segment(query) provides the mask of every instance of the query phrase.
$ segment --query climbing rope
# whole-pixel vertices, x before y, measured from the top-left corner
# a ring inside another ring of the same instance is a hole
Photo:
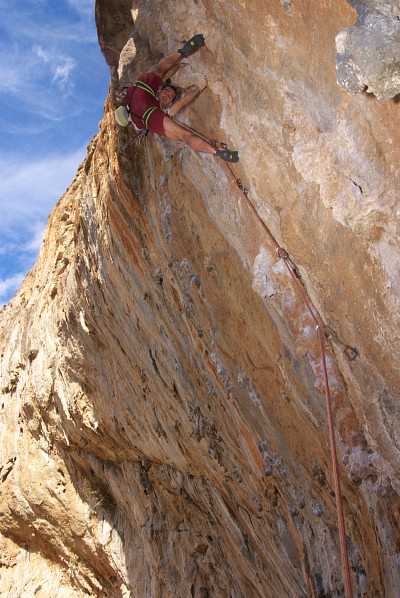
[[[314,312],[308,297],[304,288],[299,281],[301,277],[300,273],[297,267],[291,259],[287,251],[281,247],[264,222],[259,215],[248,196],[248,189],[244,188],[241,183],[240,179],[234,178],[233,182],[237,185],[245,198],[248,205],[251,209],[264,229],[276,249],[276,255],[284,260],[284,263],[296,287],[301,295],[306,306],[316,326],[323,330],[325,339],[331,340],[340,346],[343,350],[343,352],[349,361],[354,360],[358,355],[357,349],[349,346],[340,341],[336,334],[329,328],[321,324]],[[232,171],[228,164],[225,164],[231,175],[234,176]]]
[[[336,504],[339,530],[340,546],[341,554],[342,570],[345,592],[345,598],[353,598],[352,588],[347,547],[344,518],[342,505],[341,493],[335,437],[329,387],[323,338],[323,331],[321,327],[317,325],[317,329],[320,345],[324,379],[325,391],[329,429],[331,446],[331,451],[335,488]]]
[[[324,340],[330,340],[340,346],[349,362],[353,360],[359,355],[357,349],[343,343],[331,329],[321,324],[313,308],[305,290],[300,281],[301,276],[298,269],[291,259],[287,251],[281,247],[269,229],[259,215],[256,209],[248,196],[249,190],[242,185],[240,179],[236,178],[230,166],[224,161],[224,164],[236,185],[245,199],[247,204],[254,214],[266,233],[268,237],[276,249],[276,255],[282,259],[316,326],[316,333],[319,339],[323,372],[331,450],[337,514],[339,534],[342,571],[345,594],[345,598],[353,598],[353,593],[351,580],[344,519],[339,475],[339,471],[333,420],[325,351]],[[202,138],[212,145],[212,141],[180,122],[179,124],[194,134]]]
[[[330,439],[334,481],[341,556],[342,571],[345,593],[345,598],[353,598],[353,592],[352,588],[348,555],[340,484],[338,463],[330,394],[328,377],[326,365],[326,357],[324,344],[323,340],[331,340],[339,345],[342,349],[348,360],[353,361],[358,355],[357,349],[351,347],[341,342],[329,327],[321,325],[312,307],[305,290],[299,281],[301,276],[297,268],[290,258],[286,250],[280,246],[258,213],[248,196],[248,190],[242,185],[240,179],[234,178],[233,182],[237,185],[247,203],[267,234],[269,238],[276,248],[276,255],[284,260],[284,263],[310,314],[316,325],[316,332],[319,338],[321,354],[327,410]],[[230,174],[234,176],[232,171],[228,164],[224,163]]]
[[[323,330],[325,339],[330,340],[342,348],[344,354],[349,361],[353,361],[359,354],[357,349],[343,343],[331,329],[321,324],[314,312],[308,297],[304,288],[300,283],[301,276],[297,267],[291,259],[287,251],[281,247],[265,223],[259,215],[256,209],[248,196],[249,190],[243,186],[240,179],[236,178],[231,168],[227,162],[223,162],[229,173],[233,178],[232,182],[234,182],[241,192],[250,208],[263,228],[272,243],[276,249],[276,255],[284,260],[284,263],[298,290],[301,295],[306,306],[316,326]],[[179,125],[201,138],[213,146],[214,142],[185,124],[179,121]]]

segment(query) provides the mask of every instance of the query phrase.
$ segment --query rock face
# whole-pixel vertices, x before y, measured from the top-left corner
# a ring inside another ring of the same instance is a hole
[[[343,342],[357,348],[360,356],[349,362],[338,344],[326,344],[352,580],[355,596],[394,598],[400,594],[399,559],[400,542],[399,309],[399,103],[361,94],[351,97],[336,85],[334,36],[355,21],[355,12],[347,2],[237,0],[153,1],[97,0],[96,11],[100,45],[112,72],[103,121],[73,182],[50,216],[38,261],[15,297],[1,312],[1,596],[208,597],[343,597],[343,585],[320,351],[313,322],[271,241],[233,180],[239,177],[260,217],[299,268],[303,286],[322,322],[331,327]],[[191,126],[238,149],[241,161],[229,171],[220,160],[151,134],[143,145],[123,147],[135,133],[118,128],[114,118],[119,79],[129,82],[198,31],[204,33],[207,45],[190,58],[191,72],[177,81],[185,88],[206,72],[210,85],[181,117]]]
[[[390,99],[400,94],[400,6],[398,2],[391,0],[353,0],[349,2],[360,12],[355,26],[346,28],[336,36],[336,64],[338,84],[349,93],[357,93],[364,90],[375,95],[379,99]]]

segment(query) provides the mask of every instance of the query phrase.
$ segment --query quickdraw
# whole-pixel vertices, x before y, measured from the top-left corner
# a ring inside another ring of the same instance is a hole
[[[318,329],[321,330],[323,335],[326,340],[330,340],[337,345],[343,349],[344,354],[349,361],[353,361],[358,357],[359,353],[357,349],[343,343],[332,330],[330,327],[318,325],[316,328],[316,335],[318,338]]]
[[[300,271],[299,271],[297,266],[295,264],[290,257],[288,253],[284,248],[280,247],[279,246],[276,250],[276,255],[281,258],[285,260],[289,264],[291,269],[296,277],[296,278],[300,279],[301,277]]]
[[[124,150],[134,142],[136,141],[136,143],[141,144],[144,138],[146,137],[149,132],[150,131],[146,128],[144,129],[143,129],[131,140],[126,144],[123,147]]]

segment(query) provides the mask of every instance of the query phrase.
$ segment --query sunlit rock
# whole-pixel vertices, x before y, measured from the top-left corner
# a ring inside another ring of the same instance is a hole
[[[51,214],[37,263],[14,298],[0,313],[1,419],[0,510],[1,596],[55,596],[240,598],[344,596],[321,353],[314,322],[284,264],[295,265],[315,314],[336,333],[343,344],[325,343],[352,581],[356,595],[393,598],[400,595],[399,558],[399,371],[400,255],[399,246],[399,103],[364,94],[350,95],[336,85],[334,36],[354,24],[357,15],[348,2],[237,0],[230,2],[205,0],[168,2],[97,0],[96,15],[100,45],[112,75],[102,123],[75,178]],[[180,117],[190,126],[239,150],[240,162],[230,169],[216,157],[195,153],[180,143],[149,135],[143,144],[124,147],[137,132],[117,125],[114,115],[122,85],[154,66],[162,55],[181,47],[182,41],[201,31],[207,45],[190,58],[190,70],[177,81],[183,92],[207,74],[210,85]],[[291,261],[284,261],[248,201]],[[342,344],[357,348],[358,358],[348,361]]]

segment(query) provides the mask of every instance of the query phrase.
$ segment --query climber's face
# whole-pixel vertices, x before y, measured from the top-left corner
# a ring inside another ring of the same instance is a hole
[[[175,91],[171,88],[171,87],[167,86],[161,90],[158,94],[158,99],[160,103],[160,105],[164,108],[166,108],[172,104],[175,99],[176,95]]]

